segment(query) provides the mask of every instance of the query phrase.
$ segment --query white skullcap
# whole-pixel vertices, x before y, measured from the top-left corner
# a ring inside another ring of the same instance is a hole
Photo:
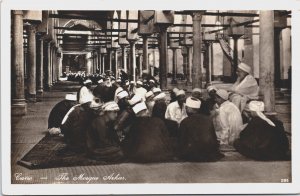
[[[145,103],[143,102],[137,104],[132,108],[135,114],[139,113],[139,112],[144,110],[148,108],[147,107]]]
[[[148,81],[154,83],[156,82],[152,79],[151,79]]]
[[[101,79],[97,82],[99,83],[103,83],[104,82],[103,79]]]
[[[175,93],[176,95],[176,97],[181,95],[185,95],[185,91],[184,90],[180,90]]]
[[[179,90],[179,89],[175,87],[172,91],[176,94]]]
[[[121,79],[118,78],[116,81],[117,82],[121,82]]]
[[[188,97],[186,101],[186,106],[192,108],[196,109],[200,109],[201,103],[201,101],[200,100],[193,97]]]
[[[202,93],[202,90],[199,88],[195,88],[191,91],[193,92],[197,92]]]
[[[218,90],[215,86],[211,85],[207,87],[207,91],[209,92],[213,90],[217,91]]]
[[[135,84],[135,82],[134,81],[130,81],[130,84]]]
[[[129,95],[127,91],[121,90],[123,91],[120,91],[117,95],[117,97],[119,100],[125,97],[128,97]]]
[[[86,84],[91,83],[93,82],[89,79],[86,80],[82,83]]]
[[[238,66],[238,68],[248,73],[251,73],[251,67],[244,63],[240,63]]]
[[[77,96],[73,94],[66,94],[65,99],[68,100],[73,101],[77,101]]]
[[[128,99],[129,104],[132,105],[133,105],[141,101],[142,99],[142,97],[138,95],[134,95],[129,101]]]
[[[216,91],[216,94],[222,98],[222,99],[227,100],[228,100],[228,96],[229,96],[227,91],[223,89],[220,89]]]
[[[248,105],[250,111],[252,111],[263,112],[264,110],[264,102],[260,101],[251,101]]]
[[[159,88],[153,88],[152,92],[153,90],[153,93],[161,92],[161,89]]]
[[[155,94],[151,91],[148,91],[145,95],[145,97],[146,99],[154,95]]]
[[[160,100],[165,98],[166,96],[167,95],[163,92],[159,94],[152,99],[155,101]]]
[[[112,101],[106,103],[102,106],[103,110],[104,111],[119,111],[120,110],[119,107],[116,102]]]
[[[143,85],[143,82],[139,81],[138,81],[135,83],[142,85]]]

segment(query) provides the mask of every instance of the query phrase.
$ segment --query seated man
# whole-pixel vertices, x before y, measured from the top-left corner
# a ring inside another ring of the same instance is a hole
[[[212,115],[215,129],[217,137],[220,142],[220,144],[232,145],[234,140],[238,138],[241,130],[242,124],[242,119],[241,114],[239,110],[234,104],[229,101],[228,100],[228,94],[226,90],[220,89],[216,91],[216,93],[215,100],[217,104],[216,108],[212,111]]]
[[[83,82],[84,85],[79,89],[77,96],[77,100],[79,104],[80,104],[92,101],[93,99],[93,95],[91,89],[92,85],[92,81],[89,79]]]
[[[238,78],[231,88],[228,90],[230,93],[229,100],[233,103],[239,108],[241,112],[243,111],[248,101],[258,99],[259,87],[256,80],[255,79],[250,73],[251,73],[251,69],[248,65],[244,63],[240,63],[238,66],[237,73]]]
[[[188,117],[183,120],[180,125],[179,130],[179,143],[178,145],[179,157],[185,160],[192,161],[216,161],[223,157],[219,151],[219,145],[213,124],[213,123],[209,116],[198,113],[201,105],[201,101],[193,97],[189,97],[186,102],[186,109]]]
[[[62,134],[64,134],[64,138],[67,144],[67,147],[71,150],[75,152],[85,152],[86,148],[86,133],[88,128],[91,124],[92,121],[102,112],[101,107],[103,104],[102,100],[98,97],[94,96],[94,99],[90,102],[85,103],[71,108],[64,118],[61,127]],[[96,92],[94,92],[94,94],[99,94]]]
[[[145,95],[146,101],[147,102],[145,102],[149,111],[150,116],[152,116],[152,114],[153,108],[155,103],[154,98],[155,97],[152,91],[148,91]]]
[[[137,81],[135,87],[133,89],[133,93],[136,95],[138,95],[142,97],[143,101],[145,101],[145,95],[147,92],[147,90],[146,89],[142,87],[143,83],[142,81]]]
[[[148,162],[167,161],[173,159],[173,151],[171,145],[170,140],[167,129],[162,120],[158,118],[153,117],[149,117],[148,111],[146,106],[144,102],[141,102],[133,107],[133,110],[137,116],[135,120],[134,120],[127,137],[125,137],[124,143],[124,147],[126,154],[131,161],[140,162]]]
[[[182,120],[187,117],[186,111],[185,108],[185,99],[186,99],[185,95],[185,91],[184,90],[180,90],[176,92],[176,97],[177,101],[170,103],[167,108],[165,115],[165,118],[171,120],[176,121],[178,124],[179,125]]]
[[[117,99],[117,103],[120,109],[119,113],[121,113],[129,107],[129,101],[128,103],[129,95],[127,92],[128,91],[123,90],[119,92],[116,95]]]
[[[289,149],[289,143],[286,135],[284,130],[283,123],[275,118],[271,119],[266,117],[263,113],[264,109],[264,103],[259,101],[251,101],[249,104],[249,111],[246,111],[249,113],[250,121],[240,133],[240,138],[234,142],[234,146],[237,150],[239,152],[245,156],[252,158],[256,160],[282,160],[289,159],[288,153]]]
[[[114,162],[119,161],[123,159],[123,153],[120,147],[120,141],[118,136],[116,132],[113,128],[113,124],[117,117],[117,113],[119,109],[118,105],[113,101],[111,102],[105,103],[102,107],[103,114],[96,117],[91,123],[91,124],[87,130],[86,142],[87,146],[87,153],[89,157],[93,159],[100,160],[108,162]]]
[[[72,94],[68,94],[65,96],[65,100],[62,101],[56,104],[51,111],[49,115],[48,122],[48,131],[50,134],[51,135],[56,135],[61,133],[60,127],[63,119],[70,109],[77,104],[77,100],[76,95]]]

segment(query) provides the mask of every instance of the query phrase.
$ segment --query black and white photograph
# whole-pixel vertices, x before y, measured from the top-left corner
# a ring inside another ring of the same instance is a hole
[[[103,193],[96,185],[117,184],[122,186],[164,184],[183,187],[179,193],[184,193],[185,185],[198,184],[202,186],[234,184],[278,185],[277,189],[266,189],[265,193],[294,193],[294,188],[278,191],[280,186],[292,187],[297,180],[292,165],[296,165],[292,140],[296,143],[292,121],[293,104],[292,77],[295,66],[292,56],[298,58],[294,50],[293,18],[296,11],[292,9],[195,9],[191,4],[189,9],[29,9],[21,6],[11,7],[5,16],[10,18],[4,34],[0,40],[7,40],[1,47],[1,57],[6,57],[5,74],[1,69],[1,88],[9,85],[8,97],[1,91],[1,108],[4,104],[8,111],[1,111],[1,122],[9,128],[0,132],[6,132],[6,150],[9,154],[7,168],[2,167],[2,175],[9,174],[7,182],[10,186],[31,185],[49,185],[49,192],[44,190],[44,194],[51,193],[51,185],[76,184],[93,186],[96,193]],[[122,193],[118,190],[112,186],[110,193]],[[133,187],[126,193],[135,193]],[[209,190],[213,193],[224,193],[216,190]],[[249,193],[261,190],[249,189]]]

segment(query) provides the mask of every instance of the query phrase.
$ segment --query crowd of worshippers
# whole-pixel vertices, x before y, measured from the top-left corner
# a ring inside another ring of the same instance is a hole
[[[289,142],[284,130],[283,123],[274,117],[264,114],[264,103],[258,100],[258,86],[254,77],[250,74],[251,70],[248,65],[240,63],[237,70],[238,79],[229,90],[219,89],[212,85],[204,89],[194,88],[189,97],[184,90],[175,88],[165,93],[159,88],[154,80],[133,82],[107,79],[99,81],[98,85],[92,89],[91,80],[85,80],[77,95],[67,94],[66,99],[58,103],[52,110],[49,117],[48,128],[50,135],[59,135],[63,137],[68,149],[76,153],[85,153],[89,158],[109,162],[120,162],[124,161],[141,162],[151,162],[180,160],[191,161],[217,161],[225,156],[220,150],[221,145],[230,145],[243,155],[256,160],[284,160],[289,159]]]

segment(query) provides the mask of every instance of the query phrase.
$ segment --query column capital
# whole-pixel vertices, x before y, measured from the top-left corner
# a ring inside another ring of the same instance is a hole
[[[14,10],[13,13],[15,15],[23,15],[23,11],[21,10]]]
[[[196,21],[201,21],[202,19],[202,17],[205,12],[206,11],[193,11],[192,13],[192,17],[193,19],[191,20]]]

